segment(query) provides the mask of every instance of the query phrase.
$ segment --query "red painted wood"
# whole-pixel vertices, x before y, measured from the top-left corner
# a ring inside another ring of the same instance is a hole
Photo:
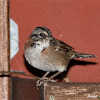
[[[100,42],[100,0],[10,0],[10,14],[11,18],[17,22],[19,26],[19,39],[20,49],[18,54],[12,59],[11,64],[11,69],[14,70],[21,70],[26,72],[29,73],[29,72],[25,66],[23,56],[23,46],[27,39],[29,35],[36,26],[45,26],[49,28],[52,32],[54,37],[58,38],[58,39],[62,40],[72,46],[78,51],[94,54],[98,56],[98,58],[92,58],[87,60],[83,60],[83,61],[87,61],[99,63],[95,65],[86,65],[88,66],[80,65],[76,65],[70,68],[69,73],[70,78],[72,82],[100,82],[100,66],[99,64],[100,48],[99,44]]]

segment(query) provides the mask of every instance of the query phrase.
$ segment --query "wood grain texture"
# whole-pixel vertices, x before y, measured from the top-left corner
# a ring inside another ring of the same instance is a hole
[[[10,67],[9,66],[9,54],[10,56],[9,47],[10,47],[9,44],[9,0],[0,0],[0,71],[9,71]],[[0,76],[0,100],[9,100],[9,79],[8,77],[4,77]]]
[[[49,83],[45,83],[43,84],[44,92],[43,91],[44,98],[43,96],[44,100],[100,100],[100,83],[55,83],[47,82]]]
[[[37,80],[35,79],[25,79],[16,77],[12,77],[10,81],[11,81],[11,97],[12,99],[10,100],[100,100],[100,83],[70,83],[68,82],[69,83],[61,82],[47,82],[43,83],[40,87],[37,87],[36,84]]]

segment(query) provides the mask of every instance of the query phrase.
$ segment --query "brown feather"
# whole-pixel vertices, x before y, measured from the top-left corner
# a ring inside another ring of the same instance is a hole
[[[26,42],[24,46],[24,50],[25,50],[29,47],[30,47],[31,44],[34,43],[34,40],[30,37]]]

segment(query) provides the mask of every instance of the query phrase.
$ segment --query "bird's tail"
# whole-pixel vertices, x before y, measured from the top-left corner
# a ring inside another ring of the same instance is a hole
[[[74,56],[74,58],[82,58],[86,59],[87,58],[98,57],[96,55],[88,54],[76,52]]]

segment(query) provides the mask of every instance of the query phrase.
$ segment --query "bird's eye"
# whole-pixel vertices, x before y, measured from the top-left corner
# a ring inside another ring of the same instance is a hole
[[[43,33],[38,34],[42,37],[44,37],[46,35]]]

